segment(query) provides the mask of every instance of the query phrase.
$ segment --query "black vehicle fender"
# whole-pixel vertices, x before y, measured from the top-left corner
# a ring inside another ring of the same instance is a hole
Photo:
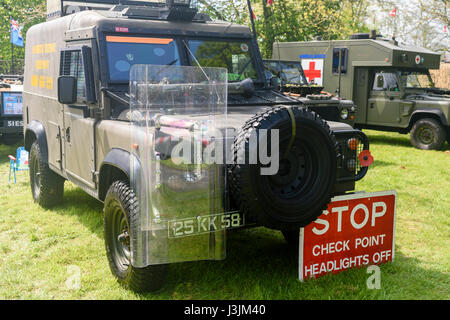
[[[100,166],[99,175],[99,180],[98,197],[102,202],[105,198],[109,187],[115,180],[125,180],[129,182],[131,187],[135,190],[139,188],[139,179],[135,179],[141,175],[141,165],[139,159],[128,151],[118,148],[112,148],[103,160]]]
[[[449,124],[442,110],[438,109],[428,109],[425,108],[421,109],[416,109],[411,115],[408,128],[408,132],[410,130],[416,121],[422,118],[433,118],[440,121],[443,126],[449,126]]]
[[[41,159],[44,163],[48,163],[48,148],[45,129],[44,125],[39,121],[33,120],[26,126],[25,133],[24,141],[26,146],[24,146],[26,151],[30,152],[32,144],[36,141],[39,145],[40,150],[42,159]]]

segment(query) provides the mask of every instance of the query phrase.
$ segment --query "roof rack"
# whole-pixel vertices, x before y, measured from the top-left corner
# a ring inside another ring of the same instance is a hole
[[[144,0],[47,0],[47,20],[51,20],[55,18],[72,14],[77,12],[91,10],[106,10],[123,11],[124,16],[131,18],[162,19],[173,20],[192,21],[197,13],[197,0],[154,0],[150,1]]]

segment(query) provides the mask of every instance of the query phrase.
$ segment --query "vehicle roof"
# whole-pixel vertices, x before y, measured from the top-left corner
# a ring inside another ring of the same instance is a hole
[[[276,43],[282,46],[295,46],[299,44],[309,43],[312,46],[320,46],[327,45],[331,42],[335,44],[344,44],[349,46],[354,45],[368,44],[370,43],[379,45],[386,48],[390,50],[394,50],[405,51],[416,53],[423,53],[430,54],[439,55],[439,54],[431,50],[421,47],[403,44],[386,39],[376,38],[378,39],[362,39],[340,40],[316,40],[304,42],[282,42]]]
[[[212,33],[216,38],[218,32],[225,37],[250,38],[252,35],[248,27],[228,22],[215,20],[211,21],[193,22],[172,21],[151,19],[138,19],[125,17],[119,12],[104,10],[90,10],[76,13],[42,23],[60,23],[65,26],[69,22],[69,26],[68,30],[73,30],[86,29],[96,27],[102,31],[110,31],[115,32],[116,28],[121,27],[128,28],[128,33],[149,33],[179,35],[192,35],[194,32],[196,35],[207,36]]]
[[[274,43],[274,47],[278,46],[282,49],[294,50],[297,48],[308,48],[316,52],[325,53],[329,50],[340,46],[350,48],[354,47],[357,53],[352,56],[351,60],[352,66],[374,66],[393,67],[427,69],[438,69],[440,62],[440,54],[434,52],[428,49],[416,46],[401,44],[396,41],[378,38],[376,39],[362,39],[340,40],[319,40],[303,42]],[[417,57],[423,60],[419,63],[414,62]],[[403,55],[407,57],[405,62],[401,59]]]

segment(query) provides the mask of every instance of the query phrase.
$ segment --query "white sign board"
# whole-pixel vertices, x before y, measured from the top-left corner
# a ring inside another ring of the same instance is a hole
[[[301,61],[304,72],[308,82],[312,82],[315,84],[319,85],[323,85],[323,75],[324,59],[302,59]]]

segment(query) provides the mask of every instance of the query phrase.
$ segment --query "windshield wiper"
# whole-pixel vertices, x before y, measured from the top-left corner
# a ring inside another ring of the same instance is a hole
[[[178,62],[178,59],[176,59],[166,65],[167,66],[171,66],[177,62]]]

